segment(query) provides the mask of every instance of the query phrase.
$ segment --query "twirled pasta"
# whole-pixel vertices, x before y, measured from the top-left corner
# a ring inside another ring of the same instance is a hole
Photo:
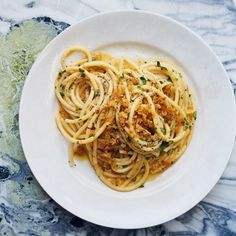
[[[74,47],[66,51],[61,60],[61,69],[55,83],[55,91],[59,106],[59,111],[56,117],[57,126],[63,135],[70,143],[70,163],[73,167],[75,153],[86,152],[90,162],[99,177],[107,186],[119,191],[130,191],[142,186],[149,176],[163,172],[179,158],[186,148],[191,136],[197,113],[195,107],[193,97],[182,75],[174,65],[168,61],[153,59],[144,60],[140,59],[135,61],[125,58],[116,59],[110,55],[100,52],[90,52],[84,48]],[[68,56],[77,52],[83,53],[83,58],[72,64],[66,63]]]

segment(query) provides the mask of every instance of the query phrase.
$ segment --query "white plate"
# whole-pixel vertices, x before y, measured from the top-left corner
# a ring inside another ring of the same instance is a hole
[[[163,16],[142,11],[121,11],[96,15],[86,19],[64,31],[51,42],[44,50],[31,69],[24,87],[20,107],[20,131],[22,144],[29,166],[40,184],[53,199],[66,209],[76,215],[91,222],[106,226],[118,228],[138,228],[151,226],[165,222],[174,218],[185,212],[202,200],[215,184],[222,174],[231,153],[235,135],[235,103],[229,80],[223,67],[211,49],[197,36],[187,28],[173,20]],[[131,57],[149,57],[155,55],[171,57],[178,64],[182,67],[188,83],[194,92],[197,104],[198,118],[191,142],[187,150],[178,162],[153,181],[146,183],[145,187],[131,192],[123,193],[112,190],[106,186],[100,181],[87,161],[81,161],[75,168],[70,168],[68,164],[68,145],[57,129],[54,119],[57,109],[57,105],[54,93],[54,82],[59,66],[59,59],[63,51],[73,45],[84,46],[90,50],[101,49],[111,52],[116,55],[127,55]]]

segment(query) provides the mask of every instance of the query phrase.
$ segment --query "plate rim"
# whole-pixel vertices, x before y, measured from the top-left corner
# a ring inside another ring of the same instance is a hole
[[[128,222],[125,226],[121,226],[119,223],[113,224],[115,223],[110,224],[102,223],[102,220],[95,217],[86,217],[76,214],[74,210],[67,206],[64,206],[62,202],[57,199],[50,191],[47,186],[43,186],[40,182],[40,176],[36,176],[29,157],[25,153],[25,148],[26,144],[22,138],[22,125],[23,121],[22,114],[22,110],[26,87],[29,82],[29,78],[40,61],[42,56],[55,41],[59,38],[64,36],[67,31],[77,27],[81,23],[88,20],[105,15],[108,15],[116,13],[135,13],[137,14],[142,13],[152,15],[166,20],[178,25],[179,27],[183,28],[199,40],[212,55],[216,60],[221,70],[224,74],[227,80],[225,81],[230,91],[231,100],[234,107],[232,107],[232,115],[235,120],[236,116],[236,103],[234,95],[232,86],[228,75],[218,56],[216,54],[202,38],[189,28],[183,24],[170,17],[157,13],[144,10],[118,10],[114,11],[109,11],[91,15],[87,17],[82,19],[76,23],[70,26],[63,31],[48,43],[46,47],[39,53],[28,74],[23,86],[20,102],[19,109],[19,126],[20,138],[23,151],[27,162],[34,176],[39,184],[50,197],[58,204],[63,208],[68,211],[74,215],[92,223],[101,225],[102,226],[117,228],[122,229],[134,229],[150,227],[156,225],[153,220],[150,224],[131,226],[131,228]],[[214,184],[210,187],[208,191],[201,193],[197,200],[192,200],[190,204],[186,204],[185,208],[180,210],[176,215],[163,220],[164,221],[158,223],[158,225],[166,222],[175,218],[185,213],[191,209],[195,206],[211,191],[222,175],[229,161],[234,146],[234,142],[236,133],[236,124],[234,123],[232,127],[232,135],[233,137],[231,143],[228,144],[230,150],[227,158],[224,158],[224,164],[218,174]]]

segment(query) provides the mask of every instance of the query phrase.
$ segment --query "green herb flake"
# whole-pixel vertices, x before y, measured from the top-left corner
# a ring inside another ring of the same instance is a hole
[[[147,80],[142,76],[141,75],[140,79],[144,85],[147,83]]]
[[[85,78],[85,74],[83,72],[80,76],[81,78]]]
[[[144,185],[143,184],[138,187],[140,188],[144,188]]]
[[[81,72],[85,72],[85,70],[83,68],[79,67],[79,71]]]
[[[122,73],[120,77],[120,79],[124,79],[124,73]]]
[[[166,132],[167,131],[163,128],[161,128],[161,131],[164,135]]]
[[[60,92],[61,97],[64,97],[66,95],[62,92]]]
[[[60,84],[60,89],[61,87],[64,91],[65,86],[66,85]]]
[[[185,119],[184,117],[184,130],[185,130],[192,127],[192,126],[186,117]]]
[[[161,151],[165,151],[166,148],[169,147],[169,143],[165,141],[163,141],[160,147]]]
[[[193,117],[195,121],[197,118],[197,112],[196,110],[193,114]]]
[[[160,61],[157,61],[157,67],[160,67],[161,66]]]
[[[165,67],[161,66],[161,70],[163,71],[167,71],[169,70]]]
[[[101,92],[100,89],[97,89],[95,95],[98,96],[99,96]]]
[[[132,139],[129,135],[127,138],[128,143],[129,142],[133,141],[132,140]]]

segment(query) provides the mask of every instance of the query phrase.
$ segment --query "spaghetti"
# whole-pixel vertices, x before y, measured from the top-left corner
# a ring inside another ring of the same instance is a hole
[[[174,64],[165,60],[150,59],[133,61],[127,58],[117,59],[105,53],[99,52],[90,52],[83,48],[75,47],[65,52],[61,60],[61,69],[55,83],[55,91],[59,106],[59,111],[56,117],[56,123],[62,134],[70,143],[70,165],[73,166],[76,153],[80,155],[85,152],[92,166],[101,180],[112,189],[119,191],[130,191],[142,186],[150,176],[161,173],[178,160],[188,145],[196,118],[196,112],[193,97],[183,77]],[[82,53],[84,57],[72,64],[67,63],[69,56],[77,52]]]

